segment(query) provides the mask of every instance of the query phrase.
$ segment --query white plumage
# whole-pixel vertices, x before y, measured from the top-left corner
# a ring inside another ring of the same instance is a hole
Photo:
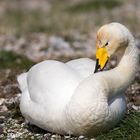
[[[120,62],[117,67],[113,69],[108,71],[100,72],[94,74],[95,63],[96,62],[88,58],[83,58],[74,60],[64,63],[52,60],[47,60],[33,66],[27,73],[21,74],[18,78],[19,85],[22,92],[20,105],[20,109],[24,117],[30,122],[46,130],[62,134],[83,135],[89,135],[91,136],[96,135],[101,132],[110,129],[120,121],[124,115],[126,110],[126,104],[124,96],[124,91],[130,84],[133,80],[135,75],[138,57],[137,49],[135,45],[134,40],[130,32],[122,25],[118,23],[113,23],[103,26],[99,31],[99,36],[103,44],[106,40],[110,40],[110,45],[107,49],[109,54],[112,55],[117,49],[122,48],[126,48]],[[114,30],[115,32],[111,31]]]

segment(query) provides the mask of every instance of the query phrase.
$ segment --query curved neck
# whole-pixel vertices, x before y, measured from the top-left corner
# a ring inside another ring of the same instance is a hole
[[[108,72],[107,77],[105,78],[109,78],[106,80],[110,83],[107,84],[111,85],[110,88],[111,88],[110,91],[109,96],[110,96],[121,93],[132,83],[135,77],[135,74],[137,70],[138,64],[138,50],[133,40],[129,43],[129,44],[125,51],[123,56],[120,62],[117,67],[109,71]]]

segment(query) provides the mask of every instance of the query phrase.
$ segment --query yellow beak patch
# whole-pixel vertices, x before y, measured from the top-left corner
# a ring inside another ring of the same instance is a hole
[[[101,47],[103,48],[98,48],[96,52],[96,58],[98,61],[99,66],[100,65],[101,70],[104,68],[107,62],[109,57],[108,54],[108,53],[105,47]]]

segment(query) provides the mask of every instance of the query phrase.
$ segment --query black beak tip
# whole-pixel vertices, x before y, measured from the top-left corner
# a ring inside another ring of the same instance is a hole
[[[100,67],[99,63],[99,59],[96,59],[96,63],[94,73],[98,72],[98,71]]]
[[[99,59],[96,59],[96,63],[94,73],[98,72],[99,71],[103,71],[103,70],[107,64],[108,60],[107,60],[105,65],[101,70],[99,63]]]
[[[94,73],[98,72],[98,69],[95,68]]]

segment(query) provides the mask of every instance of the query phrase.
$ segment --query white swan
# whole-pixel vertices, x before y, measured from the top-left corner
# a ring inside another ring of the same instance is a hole
[[[22,94],[20,104],[20,109],[24,117],[30,122],[46,130],[57,133],[62,134],[83,135],[87,135],[94,136],[103,131],[105,131],[111,128],[119,122],[125,114],[126,106],[124,95],[124,91],[130,84],[133,80],[137,69],[138,61],[138,51],[135,45],[134,39],[132,35],[127,28],[122,25],[118,23],[110,23],[100,28],[97,34],[96,46],[97,48],[96,57],[97,61],[95,73],[94,72],[95,65],[95,61],[87,58],[83,58],[74,60],[64,63],[52,60],[44,61],[34,66],[26,73],[22,74],[18,76],[18,80]],[[122,57],[117,67],[109,71],[97,72],[98,69],[102,70],[104,67],[109,57],[115,53],[116,51],[121,49],[124,49]]]

